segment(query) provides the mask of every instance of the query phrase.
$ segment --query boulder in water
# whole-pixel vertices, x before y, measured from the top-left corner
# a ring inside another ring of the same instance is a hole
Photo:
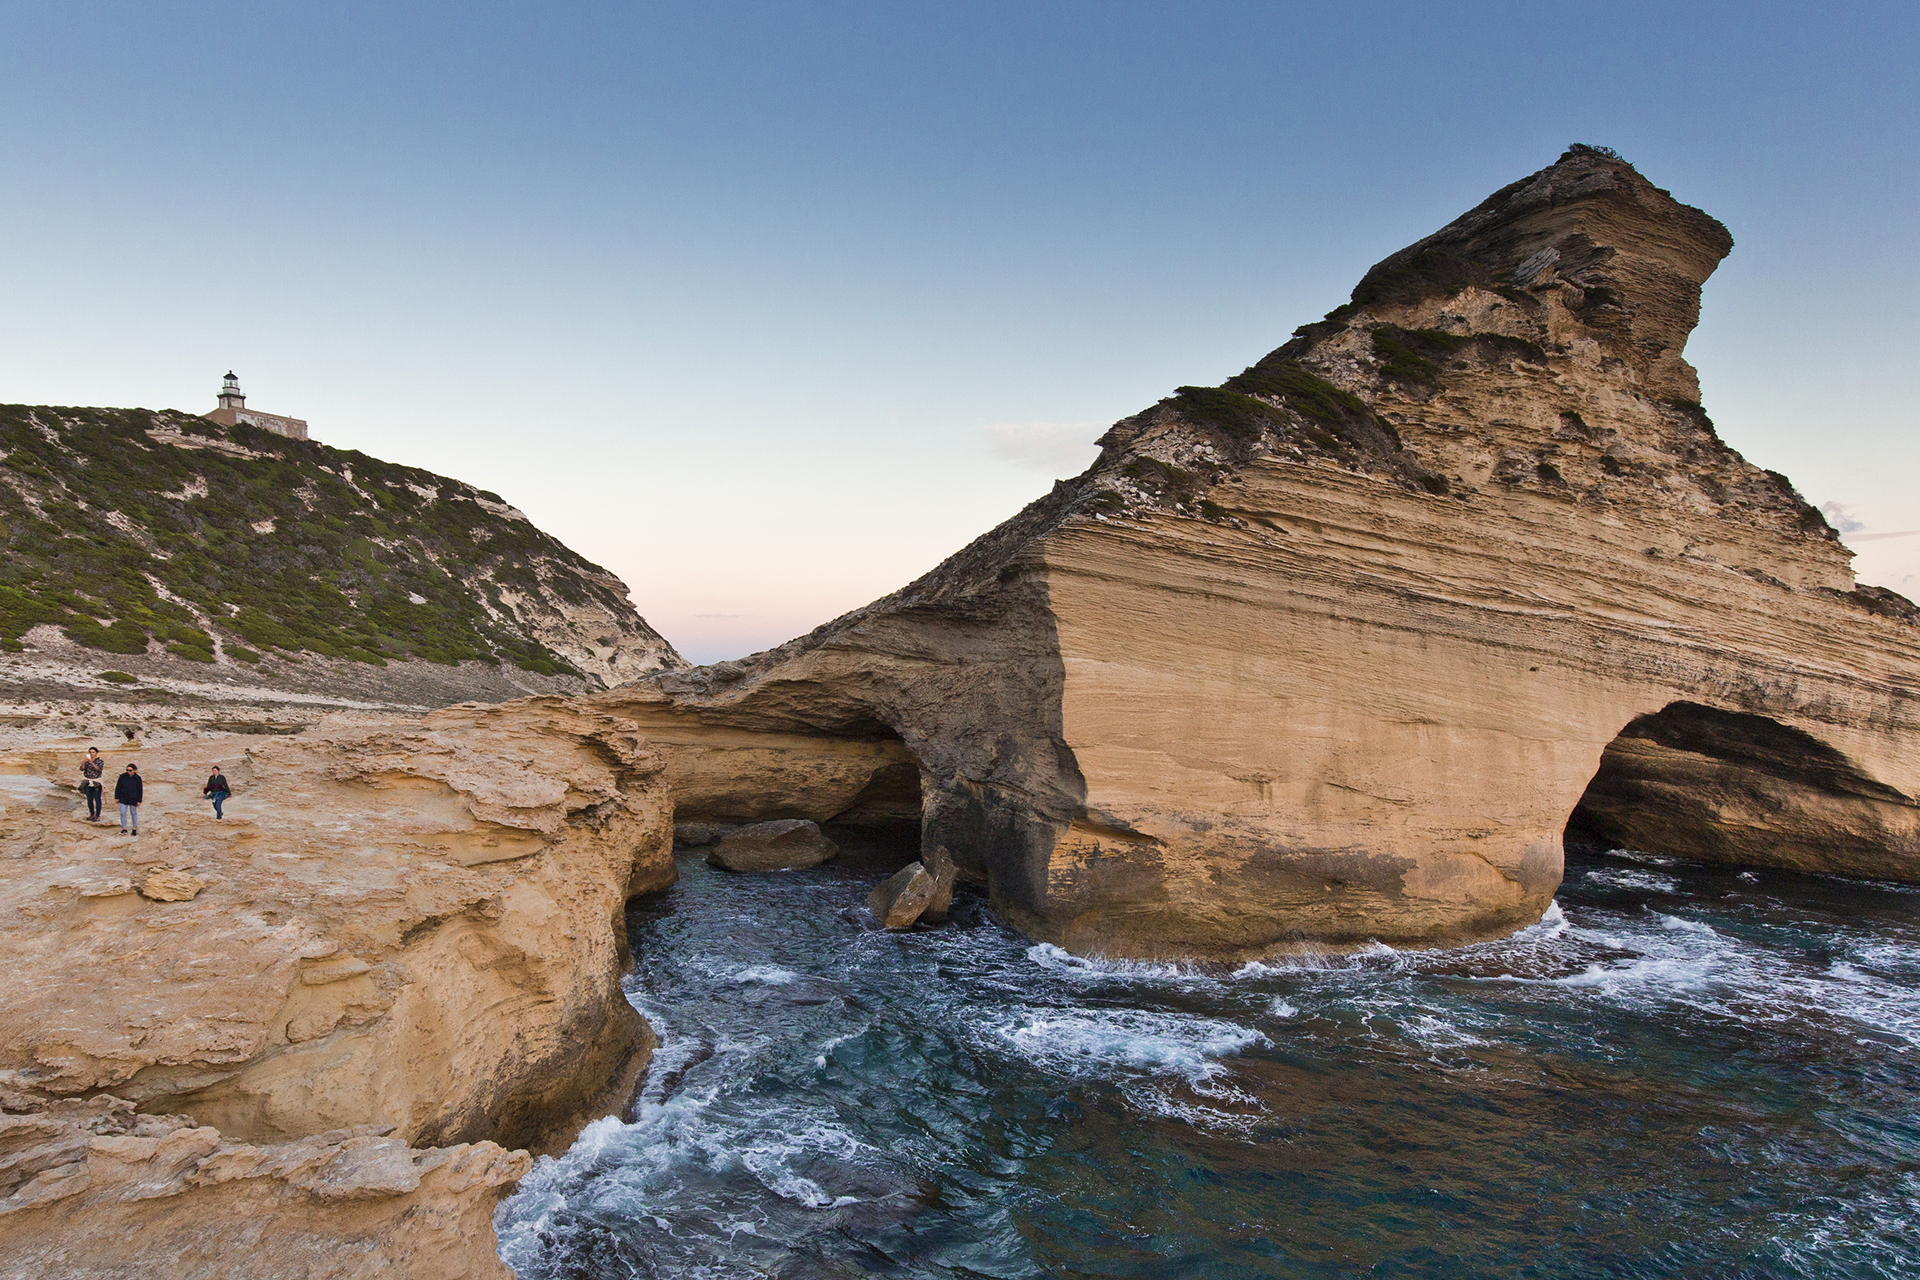
[[[944,922],[949,916],[958,869],[944,846],[935,846],[931,852],[923,856],[921,864],[934,879],[934,892],[920,918],[930,924]]]
[[[737,828],[720,837],[707,856],[708,863],[723,870],[738,872],[752,872],[807,868],[821,864],[837,854],[839,848],[823,834],[815,822],[803,819],[780,819]]]
[[[920,919],[935,899],[939,886],[938,878],[917,860],[874,888],[868,900],[868,907],[874,918],[888,930],[905,930]],[[951,897],[950,881],[946,896]]]
[[[725,824],[685,822],[673,824],[673,841],[676,846],[695,847],[707,847],[735,828]]]

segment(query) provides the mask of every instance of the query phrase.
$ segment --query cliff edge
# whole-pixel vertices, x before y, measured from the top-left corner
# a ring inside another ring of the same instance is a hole
[[[655,1041],[619,987],[627,962],[623,907],[630,896],[672,884],[671,806],[657,779],[659,763],[620,721],[553,698],[447,708],[423,719],[324,724],[292,737],[178,735],[108,752],[108,785],[131,758],[147,778],[140,834],[89,822],[73,785],[85,740],[39,740],[0,754],[0,1202],[0,1276],[504,1277],[489,1219],[496,1203],[531,1166],[527,1151],[565,1145],[585,1119],[624,1107]],[[207,763],[219,760],[236,792],[220,820],[198,798]]]

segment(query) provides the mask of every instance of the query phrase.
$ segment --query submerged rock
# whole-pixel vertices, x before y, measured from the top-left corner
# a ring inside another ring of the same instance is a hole
[[[947,848],[1006,920],[1030,935],[1080,952],[1231,960],[1307,943],[1441,945],[1504,934],[1541,917],[1562,877],[1562,832],[1609,745],[1632,722],[1680,702],[1767,719],[1846,761],[1844,770],[1781,766],[1768,799],[1798,811],[1795,859],[1846,874],[1920,875],[1877,834],[1908,832],[1920,787],[1920,627],[1912,604],[1853,580],[1848,549],[1784,477],[1751,464],[1717,437],[1682,349],[1697,320],[1702,285],[1732,245],[1726,229],[1605,151],[1580,146],[1370,270],[1345,304],[1218,388],[1187,387],[1110,429],[1095,464],[902,590],[762,655],[592,695],[661,745],[675,798],[692,813],[732,815],[754,794],[824,822],[876,790],[881,770],[917,766],[922,851]],[[1617,772],[1659,768],[1676,783],[1671,806],[1711,815],[1711,798],[1648,746]],[[1821,854],[1819,830],[1847,833],[1844,859]]]
[[[779,819],[736,828],[719,837],[706,858],[710,865],[732,872],[759,872],[813,867],[831,859],[838,851],[837,846],[822,833],[817,823],[804,819]]]

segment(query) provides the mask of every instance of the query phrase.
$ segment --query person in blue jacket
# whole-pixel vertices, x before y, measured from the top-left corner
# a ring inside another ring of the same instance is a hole
[[[144,792],[144,785],[135,763],[129,763],[117,780],[114,795],[118,805],[123,834],[138,835],[138,813]]]

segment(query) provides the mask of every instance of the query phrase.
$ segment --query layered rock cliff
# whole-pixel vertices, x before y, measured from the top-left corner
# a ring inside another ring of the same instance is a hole
[[[130,757],[147,777],[141,834],[88,823],[73,787],[83,742],[46,742],[0,759],[0,1195],[0,1275],[504,1276],[494,1252],[490,1210],[529,1165],[525,1151],[565,1144],[585,1117],[622,1107],[651,1051],[651,1033],[623,996],[625,900],[672,882],[671,813],[654,758],[626,723],[563,699],[529,699],[496,707],[456,706],[419,720],[321,726],[295,737],[189,737],[109,753],[108,785]],[[198,797],[210,761],[223,763],[237,794],[220,821]]]
[[[835,816],[909,759],[918,771],[923,846],[948,852],[1022,930],[1080,951],[1228,959],[1311,945],[1450,943],[1500,934],[1538,918],[1561,878],[1563,830],[1619,734],[1681,702],[1710,717],[1761,717],[1843,765],[1800,769],[1761,801],[1797,832],[1791,854],[1749,838],[1740,856],[1805,865],[1824,831],[1850,831],[1843,871],[1911,878],[1920,760],[1920,630],[1906,601],[1853,583],[1847,549],[1784,477],[1750,464],[1716,436],[1683,353],[1707,277],[1732,246],[1727,231],[1603,150],[1579,147],[1368,271],[1349,302],[1218,388],[1189,387],[1109,430],[1096,464],[903,590],[771,652],[597,696],[661,743],[679,802],[708,817]],[[1710,798],[1675,777],[1694,826],[1714,827]],[[780,784],[742,800],[774,765]],[[1602,776],[1595,807],[1621,790]]]

